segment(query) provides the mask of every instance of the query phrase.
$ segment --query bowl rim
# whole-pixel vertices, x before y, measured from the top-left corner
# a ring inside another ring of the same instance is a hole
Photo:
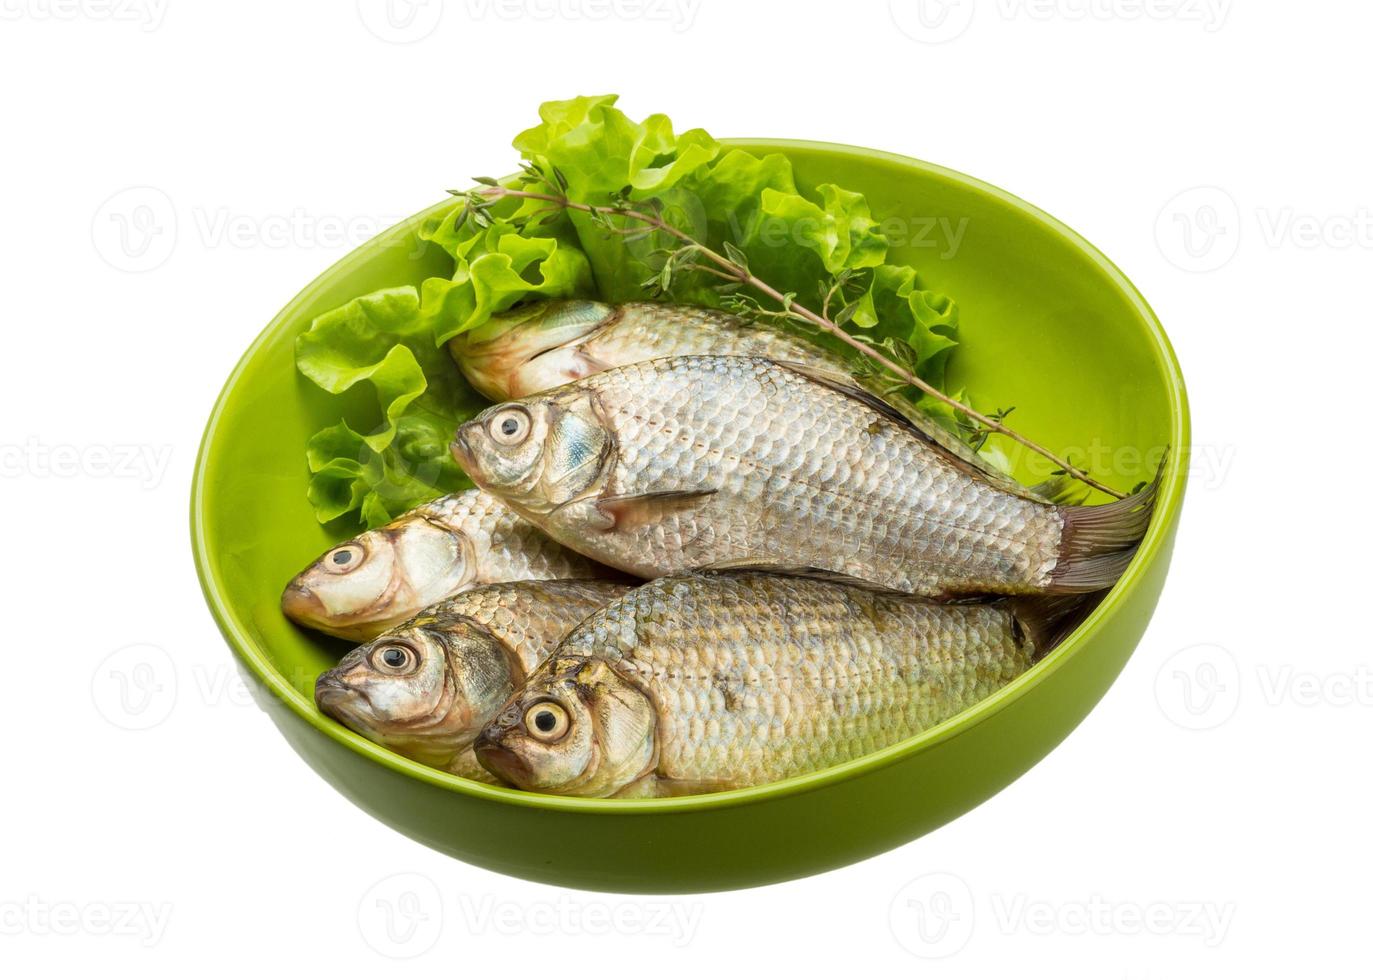
[[[487,801],[544,810],[645,815],[731,808],[814,791],[895,764],[979,725],[1043,684],[1083,647],[1089,637],[1113,619],[1165,545],[1183,498],[1190,452],[1190,422],[1185,385],[1175,352],[1156,315],[1137,288],[1101,251],[1058,219],[996,186],[951,169],[900,154],[838,143],[776,138],[733,138],[720,140],[721,145],[763,152],[813,151],[866,158],[917,171],[948,184],[957,184],[1011,209],[1073,247],[1106,274],[1132,306],[1147,330],[1165,379],[1170,411],[1169,447],[1153,518],[1132,562],[1104,599],[1067,639],[1033,667],[985,699],[939,724],[873,753],[814,772],[756,786],[701,795],[641,800],[591,799],[540,794],[476,782],[423,765],[368,740],[319,713],[311,699],[295,689],[252,638],[215,575],[206,528],[208,524],[206,470],[217,439],[220,420],[238,396],[237,384],[259,351],[332,283],[369,259],[374,245],[453,205],[451,197],[417,213],[356,248],[323,271],[272,318],[240,358],[217,396],[197,452],[190,499],[190,534],[197,575],[212,616],[233,653],[274,696],[318,732],[378,764],[441,789]]]

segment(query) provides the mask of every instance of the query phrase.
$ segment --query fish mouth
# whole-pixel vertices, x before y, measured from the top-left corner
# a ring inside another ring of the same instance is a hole
[[[526,787],[532,775],[525,761],[509,748],[482,732],[473,743],[473,751],[479,763],[493,775],[502,780],[518,787]]]
[[[323,713],[346,725],[351,714],[348,709],[359,699],[358,692],[345,684],[329,673],[324,673],[317,679],[314,694],[316,704]]]
[[[473,476],[472,469],[473,457],[473,448],[468,437],[465,424],[457,430],[450,444],[450,451],[454,458],[469,477]]]
[[[298,580],[293,580],[284,590],[281,599],[281,608],[285,616],[298,623],[309,626],[327,625],[327,612],[321,599],[308,587]]]

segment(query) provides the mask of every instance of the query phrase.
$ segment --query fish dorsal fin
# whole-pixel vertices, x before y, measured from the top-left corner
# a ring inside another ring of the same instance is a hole
[[[1041,503],[1054,503],[1038,486],[1028,488],[991,466],[969,446],[931,420],[913,418],[876,394],[856,384],[851,376],[796,362],[777,361],[778,366],[861,402],[913,434],[957,469],[1005,492]],[[1058,484],[1053,482],[1056,492],[1062,492]],[[911,413],[918,414],[918,410],[912,406]],[[1046,480],[1045,490],[1051,485]]]
[[[860,401],[874,410],[900,425],[910,429],[928,440],[928,436],[919,430],[911,420],[893,406],[875,394],[857,385],[852,376],[799,362],[789,361],[774,361],[779,366],[842,394]]]

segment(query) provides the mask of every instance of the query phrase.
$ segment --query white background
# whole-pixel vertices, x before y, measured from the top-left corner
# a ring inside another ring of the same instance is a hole
[[[1234,4],[1221,0],[979,0],[842,4],[540,0],[419,5],[392,23],[380,2],[211,4],[169,0],[0,0],[0,232],[4,383],[0,388],[7,646],[0,704],[5,743],[0,834],[0,969],[5,975],[226,976],[303,966],[330,977],[508,974],[582,978],[635,968],[661,976],[853,974],[1101,978],[1345,973],[1367,955],[1369,854],[1366,450],[1373,191],[1367,109],[1370,11],[1352,3]],[[185,523],[193,453],[215,395],[241,351],[297,289],[380,227],[429,204],[473,174],[511,171],[509,141],[545,99],[617,90],[631,115],[660,111],[719,135],[804,137],[878,147],[938,162],[1006,187],[1064,220],[1112,256],[1148,297],[1171,334],[1187,375],[1195,420],[1195,465],[1171,577],[1155,619],[1126,672],[1083,726],[1029,775],[971,814],[892,853],[813,879],[736,894],[637,899],[547,888],[464,866],[397,835],[353,808],[304,766],[242,691],[196,586]],[[120,709],[119,677],[150,698],[141,714]]]

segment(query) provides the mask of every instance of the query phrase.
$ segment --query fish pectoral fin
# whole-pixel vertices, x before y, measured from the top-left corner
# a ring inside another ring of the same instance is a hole
[[[633,495],[619,495],[600,498],[596,504],[596,509],[610,521],[609,526],[604,529],[625,531],[657,523],[672,515],[689,509],[705,498],[714,495],[717,489],[703,489],[664,491]]]
[[[574,369],[577,377],[579,379],[608,370],[616,365],[594,357],[581,349],[575,349]]]

